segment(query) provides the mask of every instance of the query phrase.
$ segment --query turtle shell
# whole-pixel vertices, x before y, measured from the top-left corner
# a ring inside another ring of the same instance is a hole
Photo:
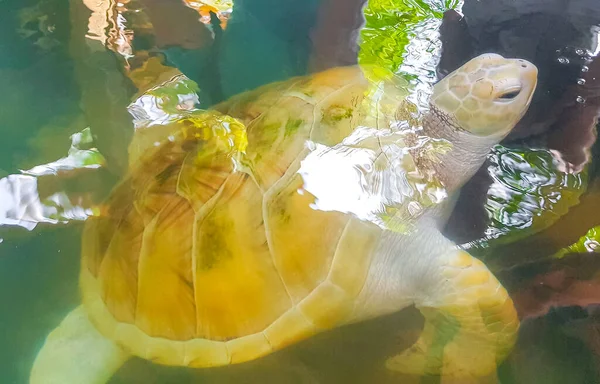
[[[172,133],[161,145],[152,147],[139,159],[108,199],[105,214],[87,221],[83,234],[81,285],[84,304],[92,321],[101,332],[135,355],[164,364],[201,367],[231,364],[253,359],[347,321],[366,278],[371,258],[381,233],[378,226],[345,213],[313,209],[314,196],[302,190],[303,179],[297,170],[308,151],[306,141],[328,145],[336,145],[369,117],[373,126],[386,116],[369,113],[364,106],[369,84],[358,67],[347,67],[271,85],[234,97],[211,112],[197,111],[169,126]]]

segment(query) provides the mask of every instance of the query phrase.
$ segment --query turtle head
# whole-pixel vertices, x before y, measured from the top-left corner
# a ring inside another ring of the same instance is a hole
[[[529,107],[537,82],[537,67],[528,61],[517,59],[507,59],[497,54],[484,54],[471,60],[436,84],[431,99],[431,107],[434,112],[441,115],[442,119],[452,125],[457,129],[461,129],[477,136],[501,138],[507,135],[523,116]]]

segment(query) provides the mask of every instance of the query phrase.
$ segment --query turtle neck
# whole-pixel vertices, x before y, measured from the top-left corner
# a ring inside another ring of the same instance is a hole
[[[492,147],[501,141],[502,137],[492,136],[483,137],[474,135],[458,126],[454,120],[442,112],[433,107],[423,120],[423,131],[425,135],[432,138],[446,140],[452,145],[450,150],[438,156],[438,161],[431,161],[423,165],[433,167],[450,195],[462,186],[483,164]]]

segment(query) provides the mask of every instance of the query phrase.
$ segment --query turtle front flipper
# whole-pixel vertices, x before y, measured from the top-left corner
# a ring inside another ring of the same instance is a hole
[[[105,384],[110,378],[131,356],[110,340],[102,336],[90,322],[84,309],[80,306],[67,315],[58,327],[50,333],[36,358],[30,374],[30,384],[66,384],[70,383],[85,384]]]
[[[482,262],[463,251],[453,251],[440,268],[440,282],[432,287],[433,291],[421,300],[414,302],[425,318],[424,328],[418,340],[410,348],[387,360],[386,365],[389,369],[409,374],[426,375],[439,375],[445,377],[481,377],[491,374],[508,354],[514,345],[519,325],[517,314],[512,302],[505,289]]]

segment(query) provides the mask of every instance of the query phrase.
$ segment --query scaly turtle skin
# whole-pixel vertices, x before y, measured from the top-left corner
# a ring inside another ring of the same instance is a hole
[[[434,87],[430,110],[419,123],[401,104],[404,93],[392,80],[377,79],[372,71],[369,82],[360,67],[344,67],[263,87],[235,97],[211,111],[195,111],[172,125],[154,131],[169,138],[157,147],[148,148],[143,137],[132,143],[132,152],[142,154],[108,200],[105,215],[87,221],[83,237],[81,279],[83,305],[71,313],[48,338],[32,369],[31,383],[104,383],[131,354],[163,364],[196,367],[220,366],[252,360],[329,329],[391,313],[415,303],[426,319],[424,330],[415,345],[386,361],[389,368],[407,373],[468,376],[489,374],[506,355],[514,343],[519,321],[505,289],[479,260],[475,259],[442,236],[440,230],[459,187],[479,168],[491,146],[501,140],[525,113],[535,88],[537,69],[530,63],[490,54],[473,59]]]

